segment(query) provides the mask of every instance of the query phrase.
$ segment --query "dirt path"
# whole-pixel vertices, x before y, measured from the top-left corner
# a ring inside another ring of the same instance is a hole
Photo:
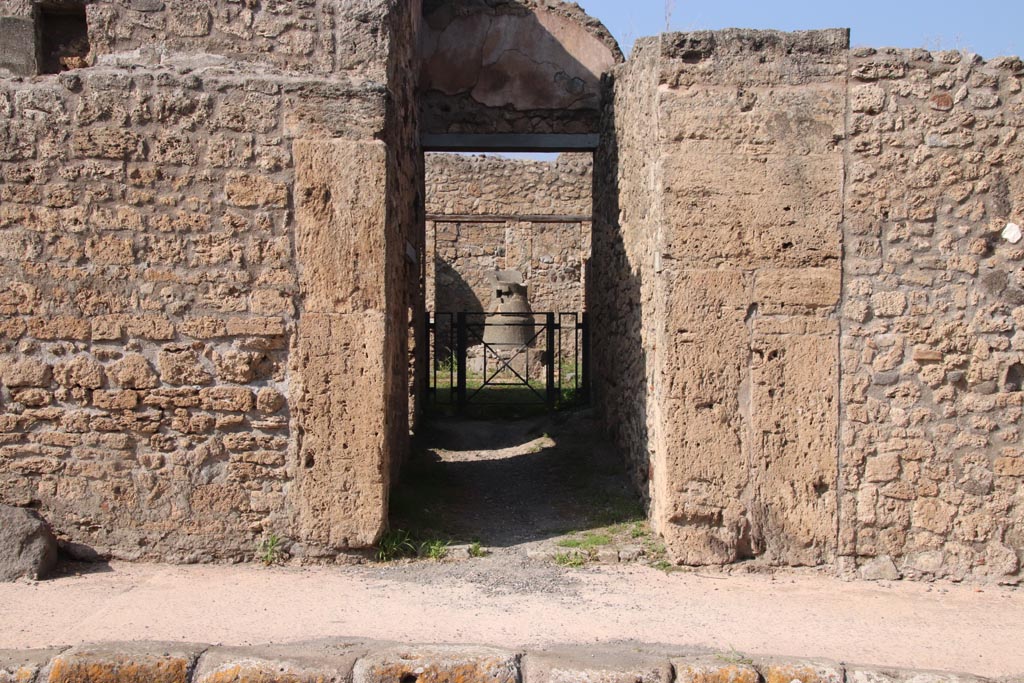
[[[510,421],[445,419],[432,421],[417,438],[417,446],[404,470],[401,484],[392,496],[392,527],[413,531],[420,538],[439,538],[463,544],[478,541],[495,551],[523,555],[537,544],[571,534],[642,521],[645,515],[638,496],[631,490],[622,460],[603,436],[603,430],[586,411]]]
[[[518,582],[505,557],[447,563],[421,562],[418,566],[305,568],[265,568],[258,566],[207,566],[177,567],[112,563],[111,571],[61,578],[43,583],[0,585],[0,648],[25,648],[108,640],[148,639],[243,644],[296,641],[331,636],[358,637],[412,642],[475,643],[516,646],[632,640],[680,646],[704,646],[723,651],[828,658],[854,663],[966,671],[991,676],[1024,673],[1024,592],[1006,589],[905,583],[885,584],[846,583],[820,576],[795,574],[736,576],[663,572],[639,565],[565,568],[534,562]]]

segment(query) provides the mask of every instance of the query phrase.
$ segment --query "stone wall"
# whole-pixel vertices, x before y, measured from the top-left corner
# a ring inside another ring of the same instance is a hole
[[[701,564],[751,559],[786,565],[833,563],[866,576],[1018,581],[1024,547],[1021,430],[1020,268],[1021,178],[1021,62],[1016,59],[982,60],[956,52],[846,50],[843,32],[796,34],[727,31],[667,35],[639,42],[629,63],[616,69],[597,171],[593,290],[597,400],[651,503],[650,516],[679,562]],[[623,395],[647,399],[624,406]]]
[[[1024,246],[1006,225],[1024,223],[1024,149],[1018,136],[1024,124],[1023,65],[1019,59],[999,59],[986,63],[967,53],[860,49],[851,53],[849,130],[844,231],[845,242],[842,357],[841,552],[878,571],[897,569],[907,576],[1017,580],[1024,553],[1024,435],[1021,430],[1024,303]]]
[[[527,280],[531,305],[535,311],[576,312],[585,310],[584,286],[586,265],[590,256],[590,222],[578,220],[591,214],[592,163],[590,154],[563,154],[554,162],[524,160],[499,157],[428,154],[427,159],[426,192],[428,216],[435,218],[427,222],[427,304],[430,310],[448,312],[488,310],[494,299],[485,275],[497,269],[519,270]],[[544,223],[514,218],[545,215]],[[565,223],[555,220],[557,216],[567,216]]]
[[[31,79],[0,79],[0,267],[2,271],[0,298],[0,500],[39,508],[73,552],[121,557],[188,561],[246,557],[262,534],[278,533],[296,555],[313,555],[371,544],[385,524],[388,469],[404,447],[407,400],[407,296],[420,275],[406,266],[407,240],[420,252],[408,208],[417,202],[399,192],[417,172],[415,118],[388,113],[413,107],[384,97],[389,68],[410,74],[415,12],[394,13],[389,3],[286,5],[254,12],[232,4],[98,2],[88,6],[96,67]],[[342,236],[355,235],[361,268],[332,260]],[[359,238],[359,227],[383,240],[380,244]]]
[[[658,53],[653,50],[639,50],[606,81],[601,143],[595,155],[593,256],[586,290],[591,312],[590,321],[592,358],[591,399],[603,417],[612,439],[623,452],[624,460],[634,482],[650,508],[649,513],[653,520],[661,499],[651,487],[653,438],[659,423],[657,416],[658,405],[650,391],[655,373],[648,354],[658,322],[658,301],[653,297],[651,283],[655,261],[654,241],[661,218],[657,187],[661,165],[657,147],[657,119]]]
[[[625,378],[614,378],[602,392],[612,404],[621,401],[622,389],[646,396],[646,405],[612,408],[626,413],[618,435],[638,472],[648,469],[652,519],[676,559],[687,564],[721,563],[756,557],[780,564],[815,564],[830,561],[835,555],[835,486],[839,268],[842,168],[841,140],[845,99],[846,33],[779,34],[767,32],[669,34],[637,43],[632,63],[616,71],[615,119],[621,223],[605,231],[624,243],[594,267],[597,274],[610,262],[620,304],[608,314],[629,329],[602,332],[593,343],[616,345],[598,354],[599,365],[621,356],[630,359]],[[620,347],[636,345],[639,334],[642,353]]]

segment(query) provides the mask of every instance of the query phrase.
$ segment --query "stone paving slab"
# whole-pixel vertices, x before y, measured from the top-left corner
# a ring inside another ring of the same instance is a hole
[[[606,646],[569,646],[520,651],[468,645],[402,645],[346,639],[335,639],[285,645],[268,645],[242,648],[159,642],[124,642],[83,645],[66,650],[0,651],[0,683],[1023,683],[1024,676],[987,679],[964,674],[862,667],[827,661],[774,658],[747,658],[737,653],[675,653],[652,646],[623,643]]]

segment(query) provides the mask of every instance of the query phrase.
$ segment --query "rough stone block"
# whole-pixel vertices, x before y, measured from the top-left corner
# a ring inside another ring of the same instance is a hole
[[[763,677],[764,683],[844,683],[843,669],[838,665],[828,662],[777,659],[758,662],[758,668]]]
[[[56,565],[58,557],[58,549],[57,542],[48,524],[33,510],[0,505],[0,582],[10,582],[21,578],[40,579],[45,578]]]
[[[670,683],[672,679],[672,667],[667,657],[644,656],[626,648],[608,646],[600,648],[566,648],[527,653],[523,663],[526,679],[533,683],[576,683],[580,681],[591,683]]]
[[[757,272],[755,278],[755,297],[758,302],[787,306],[832,307],[839,303],[842,273],[837,264],[834,268],[782,269],[763,268]]]
[[[79,387],[90,389],[97,389],[103,386],[104,374],[103,366],[93,358],[88,356],[79,356],[65,363],[58,364],[55,368],[54,375],[58,384],[68,388]]]
[[[362,644],[339,641],[319,641],[308,643],[297,643],[284,646],[263,646],[258,648],[220,647],[208,650],[201,657],[192,678],[192,683],[350,683],[354,666],[358,658],[365,655],[367,648]]]
[[[48,387],[52,379],[52,370],[50,366],[38,360],[31,358],[27,358],[10,363],[3,371],[3,383],[11,388],[26,387]]]
[[[700,656],[681,659],[673,659],[672,663],[676,673],[675,683],[760,683],[761,678],[757,671],[749,662],[729,661],[729,657],[720,657]]]
[[[174,385],[204,385],[212,383],[213,379],[211,375],[202,365],[196,350],[189,346],[179,346],[175,345],[164,348],[158,355],[157,366],[161,378],[163,382]]]
[[[353,683],[400,683],[414,678],[421,683],[517,683],[521,680],[518,654],[489,648],[466,646],[421,646],[379,651],[359,660],[354,666]]]
[[[97,645],[82,645],[65,652],[54,658],[48,672],[46,683],[189,683],[189,674],[204,646],[181,643],[142,642],[138,643],[112,643]]]
[[[253,395],[251,389],[240,387],[226,387],[221,386],[202,389],[200,395],[203,409],[221,411],[233,411],[246,412],[252,409],[254,404]]]
[[[340,313],[385,309],[385,203],[380,199],[387,194],[387,149],[382,143],[370,142],[296,140],[294,147],[296,170],[296,251],[301,264],[300,281],[304,310],[309,312]],[[339,173],[339,169],[350,169],[350,174]]]
[[[0,650],[0,683],[35,683],[40,672],[61,650],[53,650],[43,649],[41,650]]]
[[[38,73],[35,23],[31,17],[18,17],[2,16],[0,20],[0,34],[5,38],[0,45],[0,70],[7,70],[16,76],[33,76]]]
[[[108,376],[121,387],[127,389],[145,389],[156,388],[159,384],[159,380],[148,360],[140,354],[127,354],[108,368]]]
[[[286,208],[288,203],[288,189],[284,183],[276,182],[263,176],[254,175],[243,173],[230,173],[225,188],[226,201],[231,205],[246,208]]]

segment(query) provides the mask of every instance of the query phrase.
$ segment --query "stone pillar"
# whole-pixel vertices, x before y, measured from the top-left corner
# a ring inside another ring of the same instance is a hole
[[[389,367],[386,340],[386,229],[387,147],[379,141],[303,140],[295,142],[296,245],[302,300],[293,367],[294,381],[291,398],[298,429],[296,484],[298,488],[295,498],[298,534],[303,542],[329,551],[373,545],[386,523],[390,457],[385,420],[388,410],[387,388],[394,368]]]

